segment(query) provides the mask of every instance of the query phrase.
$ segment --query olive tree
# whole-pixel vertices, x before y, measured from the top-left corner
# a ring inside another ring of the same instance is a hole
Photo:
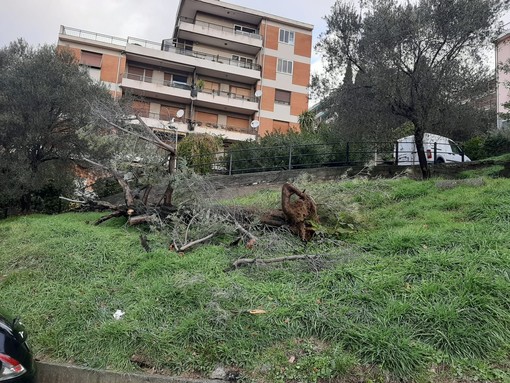
[[[374,98],[392,113],[412,123],[423,178],[428,177],[429,171],[423,147],[423,135],[443,116],[439,112],[446,105],[458,105],[466,102],[473,85],[487,76],[487,69],[484,65],[484,49],[490,46],[491,39],[497,35],[499,25],[497,21],[508,6],[506,1],[498,0],[417,0],[405,2],[398,2],[387,0],[373,0],[359,7],[342,0],[337,0],[326,18],[327,30],[321,37],[317,47],[323,54],[327,63],[326,77],[335,76],[349,64],[358,75],[363,75],[364,87],[370,88]]]
[[[101,105],[111,105],[113,100],[105,88],[93,82],[86,72],[80,68],[73,55],[52,46],[44,46],[35,49],[27,45],[23,40],[19,40],[0,50],[0,194],[3,198],[0,202],[3,206],[19,206],[24,210],[30,210],[33,197],[50,186],[55,192],[68,190],[72,185],[75,160],[82,155],[93,152],[107,154],[107,148],[93,148],[81,131],[92,124],[91,104],[93,100],[101,100]]]

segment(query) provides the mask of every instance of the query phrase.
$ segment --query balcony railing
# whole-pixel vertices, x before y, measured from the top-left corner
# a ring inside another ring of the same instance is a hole
[[[180,22],[184,22],[206,28],[208,30],[214,30],[229,33],[233,35],[240,35],[245,36],[259,40],[262,40],[262,36],[257,33],[253,32],[249,32],[238,30],[234,28],[198,20],[194,20],[189,18],[181,17],[183,18],[179,18]]]
[[[205,89],[199,89],[199,92],[201,92],[214,95],[215,96],[225,97],[227,98],[234,99],[243,100],[251,102],[256,102],[256,99],[254,95],[247,96],[230,92],[221,91],[212,89],[207,89],[203,88]]]
[[[242,127],[212,123],[199,121],[194,121],[195,125],[199,127],[216,129],[247,134],[255,135],[256,133],[253,128],[246,127]]]
[[[98,33],[86,31],[69,27],[61,26],[60,30],[60,34],[82,38],[96,41],[111,44],[122,46],[125,46],[128,40],[116,37]]]
[[[226,57],[219,56],[197,51],[193,51],[189,45],[184,48],[174,47],[170,41],[168,40],[163,41],[163,48],[161,43],[130,37],[128,39],[124,39],[103,34],[86,31],[78,29],[61,26],[60,34],[77,37],[91,40],[106,43],[122,46],[129,44],[157,50],[171,52],[183,55],[220,63],[238,67],[261,71],[261,66],[256,64]]]
[[[246,134],[255,135],[256,133],[253,128],[245,127],[241,127],[200,121],[196,120],[191,120],[187,119],[186,122],[191,124],[195,127],[209,128],[234,132],[242,133]],[[164,113],[158,113],[150,112],[147,110],[137,110],[136,114],[141,117],[154,119],[162,121],[171,121],[176,120],[176,122],[183,122],[183,119],[177,119]]]
[[[125,73],[123,77],[129,79],[137,81],[144,82],[172,87],[181,89],[190,90],[191,90],[191,86],[185,83],[174,81],[166,81],[168,80],[161,81],[157,81],[153,79],[153,78],[149,76],[141,75],[131,73],[127,72],[129,73]]]
[[[252,63],[240,61],[240,60],[207,53],[184,48],[179,48],[172,45],[167,41],[164,41],[162,50],[164,51],[176,53],[182,55],[193,57],[206,60],[220,63],[238,67],[256,70],[260,71],[261,67],[260,65]]]
[[[137,81],[167,86],[175,88],[187,90],[191,90],[191,85],[182,82],[172,81],[155,81],[152,77],[148,76],[130,73],[125,73],[123,77],[129,79]],[[238,94],[231,92],[226,92],[217,90],[209,89],[200,89],[197,91],[204,93],[226,98],[239,100],[243,100],[251,102],[256,102],[256,99],[254,95],[249,96]]]

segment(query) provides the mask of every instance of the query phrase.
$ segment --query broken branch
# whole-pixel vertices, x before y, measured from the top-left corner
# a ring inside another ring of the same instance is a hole
[[[212,233],[207,236],[203,238],[193,241],[184,245],[180,248],[177,248],[175,245],[175,240],[174,242],[174,246],[176,251],[178,252],[182,252],[188,249],[193,246],[206,241],[213,237],[216,233]]]
[[[288,261],[301,260],[311,260],[315,259],[319,257],[318,255],[291,255],[293,256],[288,256],[269,259],[245,258],[241,258],[236,261],[231,265],[235,269],[241,266],[249,265],[254,264],[259,265],[263,265],[282,262]]]

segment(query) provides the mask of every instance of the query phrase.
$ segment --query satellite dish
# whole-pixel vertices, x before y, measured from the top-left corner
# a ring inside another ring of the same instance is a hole
[[[177,111],[176,116],[179,118],[183,117],[184,113],[184,110],[181,109]]]
[[[251,127],[255,129],[259,127],[260,123],[258,120],[253,120],[250,124]]]
[[[257,90],[255,93],[255,97],[260,97],[262,96],[262,92],[261,90]]]

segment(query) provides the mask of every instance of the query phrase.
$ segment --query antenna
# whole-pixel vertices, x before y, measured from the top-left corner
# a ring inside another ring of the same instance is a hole
[[[184,113],[184,110],[181,109],[177,111],[176,116],[179,118],[183,117]]]
[[[250,126],[255,129],[259,127],[260,123],[258,120],[253,120],[252,122],[251,120]]]
[[[261,90],[257,90],[255,93],[255,97],[259,98],[260,97],[262,96],[262,92]]]

